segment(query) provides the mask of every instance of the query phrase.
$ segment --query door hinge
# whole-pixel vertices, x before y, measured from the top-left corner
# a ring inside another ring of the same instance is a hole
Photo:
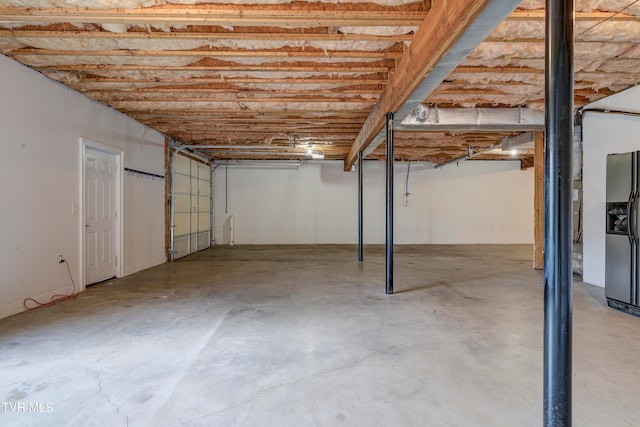
[[[118,165],[114,165],[114,172],[118,172]]]
[[[118,219],[118,213],[119,212],[115,211],[115,219]]]
[[[118,265],[118,258],[116,255],[115,260],[115,267],[119,266]]]

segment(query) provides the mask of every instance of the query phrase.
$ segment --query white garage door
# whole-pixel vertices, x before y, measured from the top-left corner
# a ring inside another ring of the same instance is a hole
[[[211,200],[210,167],[200,162],[179,154],[174,159],[173,175],[174,195],[173,201],[174,207],[173,259],[177,259],[211,246],[211,218],[210,214]]]

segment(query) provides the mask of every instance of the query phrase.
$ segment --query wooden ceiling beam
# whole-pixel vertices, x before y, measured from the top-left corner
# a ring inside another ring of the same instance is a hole
[[[370,111],[366,109],[336,112],[310,111],[308,110],[295,110],[281,111],[283,110],[261,111],[238,110],[232,109],[209,109],[189,110],[170,109],[158,111],[136,110],[129,109],[124,111],[138,119],[142,120],[151,119],[160,120],[183,119],[196,119],[200,120],[204,118],[211,120],[290,120],[322,121],[324,123],[329,123],[335,120],[358,120],[365,121]],[[335,116],[338,113],[339,117]]]
[[[279,50],[236,50],[232,49],[218,50],[213,49],[201,50],[170,50],[148,51],[123,49],[113,50],[56,50],[32,48],[23,48],[5,53],[6,55],[18,58],[25,56],[32,56],[43,57],[50,56],[54,57],[59,56],[96,56],[103,57],[107,63],[109,57],[159,57],[163,58],[184,57],[204,58],[208,57],[219,58],[339,58],[388,59],[399,59],[402,55],[401,51],[346,51],[283,49]]]
[[[412,40],[413,34],[400,34],[384,35],[329,32],[330,27],[326,27],[324,33],[311,33],[298,29],[292,29],[286,32],[261,31],[241,31],[245,29],[250,30],[251,28],[241,27],[232,31],[208,32],[175,30],[170,32],[129,31],[125,33],[115,33],[107,31],[75,30],[30,30],[17,28],[13,29],[0,29],[0,37],[40,38],[53,39],[63,39],[67,38],[87,40],[95,39],[120,40],[219,40],[282,41],[300,40],[307,41],[387,41],[403,42]]]
[[[294,84],[288,85],[289,89],[269,89],[270,82],[262,82],[254,87],[239,86],[235,84],[222,83],[203,85],[173,85],[141,87],[113,88],[86,89],[84,93],[91,94],[131,94],[143,96],[149,93],[159,94],[162,93],[192,93],[196,94],[215,93],[258,94],[266,94],[271,95],[278,94],[282,95],[295,94],[314,94],[325,93],[329,95],[351,94],[370,93],[379,94],[383,86],[379,84],[362,84],[346,82],[341,86],[337,88],[326,88],[319,84],[320,88],[310,89],[306,87],[298,88]],[[267,88],[260,86],[265,84]]]
[[[231,127],[213,127],[213,126],[198,128],[189,128],[169,126],[160,127],[160,129],[171,129],[175,132],[183,134],[201,134],[203,135],[231,133],[236,132],[239,134],[253,134],[257,135],[277,133],[286,129],[292,129],[297,131],[299,135],[313,134],[320,133],[327,135],[332,135],[355,134],[360,128],[336,128],[334,127],[330,129],[324,128],[303,128],[295,126],[286,126],[262,128],[257,130],[249,128],[240,129]]]
[[[604,21],[604,20],[616,22],[625,21],[640,21],[640,20],[637,16],[614,12],[607,12],[596,11],[592,12],[575,12],[575,21],[594,21],[594,23]],[[545,9],[527,10],[520,9],[513,12],[507,19],[507,21],[538,20],[543,21],[545,16]]]
[[[141,102],[200,102],[204,101],[217,102],[336,102],[340,101],[351,102],[374,103],[378,98],[378,94],[362,92],[350,93],[314,91],[282,93],[278,91],[268,92],[253,92],[213,91],[203,91],[177,96],[170,93],[152,93],[108,94],[87,92],[86,95],[92,98],[106,102],[114,101]]]
[[[290,28],[349,26],[419,26],[428,12],[399,10],[392,8],[380,10],[342,10],[336,7],[317,8],[312,5],[299,9],[261,5],[259,7],[209,4],[198,7],[161,6],[136,9],[113,9],[109,10],[89,9],[65,9],[61,8],[49,9],[0,7],[0,20],[29,23],[35,22],[44,23],[155,25],[173,25],[177,26],[192,25],[250,26],[270,26]]]
[[[411,44],[398,64],[393,75],[360,132],[345,160],[344,170],[349,170],[354,162],[359,152],[365,150],[385,125],[385,117],[388,112],[395,112],[403,105],[422,81],[424,76],[430,72],[468,29],[482,11],[491,4],[491,0],[450,0],[435,2],[432,6],[431,10],[422,23]]]
[[[335,143],[323,143],[313,142],[309,144],[305,142],[293,145],[292,141],[287,140],[282,143],[274,143],[266,144],[263,142],[258,142],[248,141],[247,143],[239,144],[231,144],[224,142],[212,144],[197,143],[196,145],[200,146],[200,149],[226,149],[230,150],[249,149],[254,149],[263,148],[276,150],[277,149],[287,149],[289,150],[295,148],[301,149],[303,147],[307,148],[309,147],[331,151],[343,150],[349,147],[351,143],[342,141]]]
[[[160,102],[150,103],[143,105],[136,103],[126,101],[124,102],[115,102],[111,104],[105,104],[127,115],[143,112],[149,113],[168,112],[179,114],[185,113],[206,109],[220,111],[234,109],[244,109],[251,112],[257,116],[271,114],[286,111],[306,111],[310,113],[325,106],[321,104],[313,103],[293,103],[283,102],[272,105],[264,103],[252,103],[248,106],[241,102],[229,102],[224,104],[239,104],[238,106],[218,105],[210,101],[206,102],[187,103],[173,102],[168,104]],[[347,114],[361,111],[366,104],[360,103],[352,103],[348,102],[331,102],[331,107],[335,113]],[[308,118],[318,117],[310,114]],[[365,109],[370,111],[370,107]]]
[[[80,77],[78,83],[82,84],[86,83],[97,84],[105,83],[126,85],[128,87],[135,86],[134,83],[152,83],[156,84],[160,87],[167,86],[174,84],[214,84],[218,83],[239,84],[285,84],[289,85],[302,84],[354,84],[383,85],[387,83],[387,79],[382,79],[364,76],[356,76],[352,77],[339,77],[333,78],[329,77],[319,78],[262,78],[224,77],[202,78],[164,79],[160,80],[151,78],[142,78],[138,79],[134,78],[114,77]]]
[[[292,123],[294,122],[281,124],[273,123],[261,123],[258,129],[250,128],[238,128],[238,123],[210,123],[212,122],[199,123],[195,122],[186,124],[178,123],[173,124],[159,123],[155,125],[157,129],[163,130],[172,129],[182,132],[210,133],[220,131],[236,130],[243,133],[251,132],[260,133],[271,132],[291,128],[297,129],[301,134],[306,133],[349,133],[358,132],[361,127],[351,124],[332,124],[330,130],[324,125],[315,126],[308,124]]]
[[[214,148],[213,145],[219,145],[217,144],[205,144],[191,143],[187,145],[193,145],[200,151],[207,153],[215,152],[215,153],[220,155],[227,154],[232,154],[240,152],[246,152],[259,151],[267,153],[280,153],[277,155],[288,154],[299,154],[306,155],[309,147],[305,145],[301,145],[297,147],[281,145],[254,144],[248,145],[243,144],[237,148],[229,148],[230,145],[219,144],[222,148]],[[340,146],[336,147],[326,146],[312,145],[311,148],[315,153],[332,154],[344,154],[348,146]],[[197,148],[198,145],[206,145],[206,148]],[[240,141],[239,144],[230,144],[233,145],[240,145]]]
[[[469,66],[465,66],[463,65],[456,68],[452,74],[453,76],[457,73],[494,73],[498,74],[511,73],[525,73],[540,74],[544,74],[544,70],[536,68],[530,67],[523,67],[507,66],[503,67]]]
[[[117,99],[121,101],[128,100],[133,101],[160,98],[169,95],[176,95],[174,99],[179,100],[186,94],[192,94],[192,98],[186,99],[199,99],[224,100],[214,95],[225,95],[225,99],[229,99],[234,96],[233,100],[243,100],[248,95],[262,99],[276,94],[280,97],[292,98],[310,96],[323,96],[327,98],[364,98],[375,101],[380,94],[381,88],[375,86],[370,88],[352,89],[292,89],[285,90],[277,89],[265,89],[221,88],[183,89],[179,87],[147,88],[127,90],[109,89],[84,89],[82,93],[95,99]],[[70,85],[77,89],[79,85]]]
[[[270,118],[259,118],[249,117],[245,118],[219,117],[214,117],[204,121],[198,118],[191,120],[186,120],[185,118],[172,120],[168,118],[141,119],[146,123],[151,124],[157,127],[163,127],[180,126],[185,129],[192,128],[206,127],[210,128],[223,127],[229,126],[234,128],[239,125],[253,125],[270,128],[279,128],[293,125],[304,130],[308,126],[319,126],[326,130],[326,126],[330,126],[333,128],[353,128],[359,131],[360,127],[357,118],[353,118],[340,120],[335,119],[322,121],[318,119],[304,120],[306,119],[292,119],[280,118],[276,119]]]
[[[215,138],[185,139],[179,141],[186,145],[236,145],[240,146],[252,144],[260,144],[264,147],[273,144],[277,146],[283,144],[288,144],[289,140],[288,137],[282,137],[278,138],[274,136],[267,138],[257,138],[241,137],[236,135],[226,138]],[[339,151],[344,154],[349,150],[352,140],[348,139],[341,140],[332,140],[332,143],[340,145],[339,149],[334,150]],[[317,144],[311,144],[314,149],[322,145]],[[249,151],[247,148],[242,151]],[[222,150],[225,148],[221,148],[218,150]]]
[[[348,149],[348,145],[331,146],[331,145],[312,144],[309,146],[305,144],[301,144],[295,147],[291,145],[256,143],[251,144],[242,142],[237,143],[239,144],[204,144],[192,143],[188,144],[196,146],[200,145],[206,145],[206,147],[197,149],[206,152],[216,151],[218,153],[233,153],[239,151],[247,152],[254,151],[264,151],[277,153],[306,154],[309,147],[316,153],[344,153]],[[220,145],[220,148],[215,148],[214,145]],[[235,145],[239,146],[236,148],[230,148]]]
[[[356,134],[359,128],[334,128],[329,131],[325,128],[302,128],[289,125],[291,126],[270,127],[262,129],[258,132],[253,131],[254,133],[265,134],[282,131],[286,129],[288,134],[293,129],[298,135],[325,134],[330,134],[334,135],[339,134]],[[236,127],[231,126],[217,127],[205,127],[207,126],[197,127],[198,126],[190,127],[158,126],[157,129],[163,132],[168,131],[179,133],[206,134],[214,134],[217,132],[230,132],[238,130],[239,133],[250,133],[251,129],[245,129],[241,130]]]
[[[128,65],[94,64],[81,64],[36,66],[32,68],[41,71],[98,71],[102,70],[117,71],[176,71],[180,72],[225,71],[243,72],[252,71],[285,72],[323,72],[336,74],[367,73],[388,72],[391,68],[387,66],[372,66],[365,63],[364,65],[350,64],[319,65],[296,66],[295,64],[287,65],[275,65],[271,64],[251,65],[214,65],[208,66],[204,65],[170,66]]]
[[[589,39],[583,39],[579,33],[575,37],[575,45],[586,44],[603,43],[610,44],[614,46],[621,44],[634,44],[627,40],[612,40],[608,37],[598,38],[596,33],[595,37],[589,33]],[[490,37],[485,39],[482,43],[500,43],[504,44],[513,43],[544,43],[544,38],[535,36],[527,38],[517,38],[506,40],[503,38]]]
[[[224,155],[216,153],[210,155],[211,159],[215,161],[221,161],[230,160],[241,161],[245,160],[250,161],[268,161],[275,160],[279,161],[308,159],[312,156],[306,154],[302,154],[287,156],[265,155],[257,156],[250,153],[244,154],[232,153],[234,154]],[[337,154],[335,155],[325,155],[323,160],[342,160],[345,155]]]
[[[332,132],[331,134],[326,134],[326,130],[314,132],[307,131],[301,132],[294,128],[285,128],[278,130],[274,130],[257,133],[253,133],[248,131],[240,132],[234,129],[225,129],[213,131],[187,131],[171,129],[165,129],[161,130],[177,139],[227,138],[229,137],[236,138],[240,137],[243,138],[248,135],[254,139],[262,139],[278,135],[283,135],[291,136],[295,134],[301,138],[317,140],[341,140],[352,141],[357,131]]]
[[[326,100],[345,99],[369,102],[377,100],[380,90],[331,90],[327,89],[315,90],[269,90],[247,89],[192,89],[185,91],[179,88],[169,88],[165,90],[138,90],[125,92],[115,91],[91,90],[83,91],[86,95],[95,99],[140,101],[151,100],[175,100],[180,101],[187,100],[242,101],[246,100],[295,99],[299,98],[303,102],[306,97],[321,97]],[[175,96],[167,98],[166,95],[193,94],[193,97]],[[216,95],[225,95],[224,99],[216,96]],[[279,98],[272,98],[276,93]]]
[[[224,85],[208,87],[196,88],[190,86],[182,87],[179,85],[130,88],[125,89],[113,88],[102,88],[98,89],[88,88],[83,88],[83,93],[93,96],[110,96],[114,95],[133,96],[131,95],[141,96],[163,94],[235,94],[239,97],[247,95],[270,96],[276,94],[283,96],[287,95],[298,96],[302,96],[311,94],[315,95],[322,94],[330,97],[348,95],[374,96],[377,97],[382,89],[382,85],[353,85],[345,84],[345,87],[333,88],[320,88],[314,89],[304,88],[297,88],[292,84],[290,89],[283,90],[279,89],[255,87],[240,87],[232,85]],[[72,87],[81,89],[84,85],[73,84]]]
[[[274,132],[263,135],[256,135],[252,134],[246,135],[239,135],[232,133],[227,134],[221,133],[215,133],[208,136],[204,135],[198,138],[200,140],[219,140],[221,141],[236,140],[240,139],[249,141],[254,140],[260,143],[265,140],[265,137],[273,144],[277,145],[276,141],[282,141],[285,145],[292,144],[292,138],[294,134],[299,135],[297,132],[283,132]],[[318,137],[301,135],[298,141],[298,145],[317,144],[334,144],[344,142],[348,144],[352,143],[352,138],[341,135],[329,135]],[[200,142],[200,144],[204,144],[204,142]],[[214,143],[219,144],[220,142]]]
[[[124,98],[102,98],[94,97],[94,99],[100,99],[102,102],[115,104],[122,103],[134,104],[138,102],[143,103],[147,105],[152,104],[164,105],[170,103],[198,103],[202,102],[215,103],[328,103],[326,102],[335,103],[341,102],[348,103],[356,103],[371,104],[375,103],[376,99],[356,97],[346,97],[342,96],[338,93],[335,97],[323,96],[295,97],[266,97],[262,98],[256,97],[237,97],[229,99],[221,99],[214,96],[210,97],[193,97],[189,98],[165,97],[142,98],[138,97]]]

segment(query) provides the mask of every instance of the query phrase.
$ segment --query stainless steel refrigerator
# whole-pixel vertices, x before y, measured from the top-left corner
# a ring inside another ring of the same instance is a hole
[[[640,316],[639,283],[639,264],[640,266],[638,201],[640,194],[639,172],[640,162],[640,151],[631,153],[611,154],[607,158],[606,183],[606,252],[605,281],[605,292],[609,306]]]

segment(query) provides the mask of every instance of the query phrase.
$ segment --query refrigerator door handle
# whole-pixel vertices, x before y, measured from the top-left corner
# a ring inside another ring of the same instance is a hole
[[[629,227],[633,236],[633,240],[631,244],[632,263],[631,264],[632,269],[631,274],[630,303],[638,306],[638,233],[637,226],[638,220],[637,216],[638,210],[638,198],[640,194],[637,190],[633,192],[633,198],[631,204],[631,213],[628,212],[628,229]],[[629,219],[631,219],[633,223],[629,223]]]
[[[633,199],[633,237],[636,241],[637,244],[638,242],[638,216],[637,218],[638,212],[638,197],[640,197],[640,192],[636,189],[635,196]]]
[[[630,192],[627,204],[627,234],[629,241],[632,245],[636,238],[634,231],[634,223],[633,219],[634,215],[633,216],[634,211],[633,206],[634,208],[635,191]]]

